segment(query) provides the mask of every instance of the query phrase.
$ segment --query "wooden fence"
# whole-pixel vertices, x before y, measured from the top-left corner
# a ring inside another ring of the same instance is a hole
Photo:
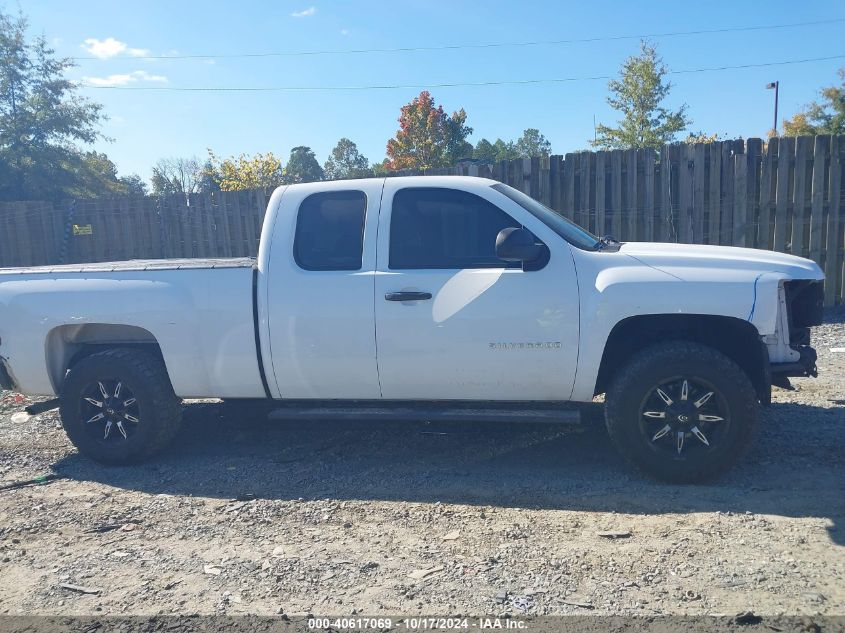
[[[845,226],[845,135],[729,141],[694,145],[676,144],[653,150],[587,152],[482,165],[464,164],[426,174],[456,174],[485,176],[510,184],[592,231],[629,241],[646,240],[743,246],[780,251],[811,258],[820,264],[827,275],[826,304],[843,303],[843,230]],[[0,203],[0,266],[145,258],[255,255],[265,206],[270,192],[251,190],[188,196],[151,197],[133,196],[71,201],[57,205],[41,202]]]
[[[156,197],[133,195],[68,201],[60,204],[45,202],[16,202],[0,204],[0,267],[139,259],[256,256],[265,209],[272,191],[244,190],[240,191]]]

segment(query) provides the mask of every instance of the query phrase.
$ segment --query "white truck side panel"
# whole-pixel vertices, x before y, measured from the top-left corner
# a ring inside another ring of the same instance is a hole
[[[266,317],[268,349],[273,364],[265,365],[273,396],[282,398],[377,399],[381,397],[377,368],[373,305],[375,246],[383,179],[310,183],[290,187],[283,193],[271,219],[272,227],[271,246],[260,265],[261,296],[265,298],[266,314],[260,312],[262,322]],[[315,193],[350,190],[363,191],[367,198],[362,265],[359,271],[316,271],[300,269],[293,256],[297,214],[302,200]]]
[[[248,268],[162,270],[45,274],[25,274],[0,278],[0,324],[8,324],[14,335],[2,333],[2,353],[8,360],[21,391],[32,394],[55,395],[54,379],[45,360],[51,331],[62,326],[99,323],[134,326],[149,331],[159,343],[176,394],[181,397],[263,397],[256,355],[252,311],[252,270]]]
[[[577,279],[569,244],[518,204],[491,188],[493,181],[450,177],[430,177],[426,180],[399,177],[386,181],[380,218],[375,303],[379,371],[384,399],[418,399],[517,400],[542,401],[566,400],[571,390],[578,360],[579,304]],[[492,203],[535,234],[550,248],[551,258],[544,268],[536,271],[499,268],[432,269],[389,269],[391,211],[394,195],[404,187],[429,186],[468,191]],[[401,302],[385,301],[386,292],[421,291],[432,293],[432,300]]]
[[[778,317],[778,285],[784,280],[794,278],[823,279],[817,264],[791,256],[749,249],[687,245],[626,243],[618,253],[574,250],[581,294],[581,333],[578,371],[571,397],[573,401],[589,402],[592,398],[601,361],[609,335],[616,324],[627,318],[646,315],[674,314],[727,316],[751,323],[762,337],[776,333]],[[654,262],[641,259],[639,249],[648,249],[658,253],[675,252],[675,258]],[[711,256],[684,257],[686,252],[696,253],[708,249]]]

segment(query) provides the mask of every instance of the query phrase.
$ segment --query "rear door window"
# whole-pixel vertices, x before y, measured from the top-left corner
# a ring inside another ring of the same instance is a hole
[[[298,266],[304,270],[327,271],[360,270],[362,266],[364,227],[367,203],[366,194],[361,191],[338,191],[312,194],[303,200],[298,212],[294,244],[294,258]]]

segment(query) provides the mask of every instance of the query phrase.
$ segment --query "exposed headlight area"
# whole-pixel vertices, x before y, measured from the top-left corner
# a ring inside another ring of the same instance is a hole
[[[817,376],[817,354],[815,349],[811,347],[810,327],[820,325],[823,319],[824,285],[823,280],[788,280],[783,283],[783,304],[785,308],[788,337],[788,345],[799,357],[793,362],[772,364],[772,383],[778,386],[789,387],[788,377]]]

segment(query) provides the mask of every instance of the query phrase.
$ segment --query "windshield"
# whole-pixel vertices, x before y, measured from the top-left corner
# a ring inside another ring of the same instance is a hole
[[[595,250],[601,245],[598,238],[561,215],[525,194],[505,184],[497,183],[492,188],[507,196],[541,221],[574,246],[587,250]]]

